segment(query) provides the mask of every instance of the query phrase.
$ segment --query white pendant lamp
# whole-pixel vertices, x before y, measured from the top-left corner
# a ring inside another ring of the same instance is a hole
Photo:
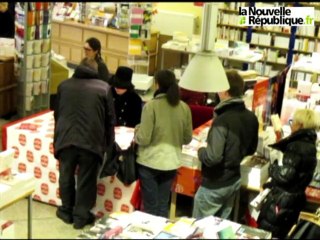
[[[229,85],[227,77],[223,66],[218,56],[213,51],[217,25],[218,6],[217,3],[205,3],[203,7],[203,17],[201,33],[201,40],[200,51],[195,54],[192,58],[185,70],[179,82],[179,86],[185,89],[200,92],[218,92],[225,91],[229,89]]]

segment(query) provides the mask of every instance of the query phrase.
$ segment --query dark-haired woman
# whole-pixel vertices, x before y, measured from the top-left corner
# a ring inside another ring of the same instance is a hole
[[[168,217],[169,210],[168,206],[171,188],[172,183],[176,175],[176,171],[181,165],[181,157],[182,145],[190,143],[192,139],[192,125],[191,112],[187,104],[180,100],[179,89],[173,72],[166,70],[161,70],[155,74],[156,91],[154,95],[154,99],[145,104],[142,111],[141,123],[136,126],[135,135],[135,141],[139,146],[137,159],[139,176],[141,184],[142,198],[145,212],[155,215],[164,217]]]
[[[93,37],[88,39],[85,42],[84,48],[85,54],[85,59],[83,59],[81,63],[87,59],[93,59],[97,62],[98,66],[98,78],[102,80],[109,83],[109,80],[110,78],[108,69],[101,56],[101,45],[100,41],[96,38]]]

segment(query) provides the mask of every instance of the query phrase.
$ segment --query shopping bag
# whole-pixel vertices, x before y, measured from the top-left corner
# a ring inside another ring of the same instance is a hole
[[[116,175],[120,181],[127,185],[131,184],[138,179],[137,165],[136,160],[137,155],[136,154],[137,145],[133,142],[131,142],[130,146],[125,150],[121,150],[120,153],[118,160],[118,164],[119,164],[117,175]]]

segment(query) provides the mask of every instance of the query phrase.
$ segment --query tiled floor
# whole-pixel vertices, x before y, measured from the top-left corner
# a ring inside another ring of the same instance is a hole
[[[84,230],[75,230],[71,224],[66,224],[56,217],[55,213],[57,208],[54,206],[32,200],[32,239],[74,239]],[[14,239],[27,239],[27,221],[28,217],[27,212],[27,199],[22,199],[24,200],[19,201],[8,207],[0,212],[0,219],[9,220],[14,221]],[[191,213],[190,208],[191,198],[187,198],[183,196],[178,196],[178,201],[177,216],[190,216]],[[84,229],[90,228],[90,225],[87,225]]]
[[[33,200],[32,205],[32,238],[37,239],[74,239],[80,234],[82,230],[75,230],[71,224],[66,224],[56,217],[55,213],[57,207],[42,203]],[[27,221],[28,217],[27,212],[27,200],[23,199],[8,207],[0,212],[0,219],[9,220],[13,221],[14,225],[14,239],[27,239]],[[91,226],[86,226],[87,228]]]

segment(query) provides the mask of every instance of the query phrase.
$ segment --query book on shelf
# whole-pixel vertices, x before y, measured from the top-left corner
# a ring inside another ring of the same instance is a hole
[[[252,33],[251,38],[251,43],[254,44],[259,44],[259,34],[257,33]]]
[[[289,37],[275,36],[274,46],[277,46],[278,47],[287,49],[289,45],[289,39],[290,41]]]
[[[267,61],[273,62],[277,62],[278,52],[279,51],[275,50],[269,49],[267,55]]]
[[[266,34],[259,34],[259,44],[267,46],[270,46],[271,45],[271,41],[272,35],[271,37],[270,33]]]

